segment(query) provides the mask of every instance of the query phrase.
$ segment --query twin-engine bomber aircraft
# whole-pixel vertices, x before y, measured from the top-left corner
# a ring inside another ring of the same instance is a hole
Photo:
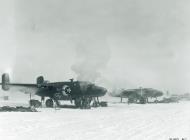
[[[89,82],[79,81],[73,81],[73,79],[69,79],[71,80],[67,82],[50,82],[44,81],[43,75],[38,77],[37,76],[37,80],[36,84],[13,83],[10,83],[9,76],[6,72],[2,76],[2,83],[0,83],[1,86],[2,84],[2,89],[6,91],[10,89],[10,90],[13,89],[17,91],[28,92],[33,92],[37,95],[41,97],[41,101],[43,101],[46,97],[50,98],[45,101],[46,107],[53,107],[54,101],[59,107],[60,105],[59,101],[62,100],[67,100],[74,101],[76,107],[83,108],[90,108],[90,106],[93,99],[94,103],[98,103],[98,97],[104,96],[105,95],[107,91],[105,88],[97,86],[96,85]],[[33,105],[37,107],[36,102],[32,102]],[[33,100],[30,100],[30,104],[31,102]]]

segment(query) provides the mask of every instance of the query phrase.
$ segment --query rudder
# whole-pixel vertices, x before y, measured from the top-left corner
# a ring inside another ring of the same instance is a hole
[[[9,90],[9,82],[10,84],[9,74],[8,73],[4,73],[2,76],[2,89],[6,91]]]
[[[43,84],[44,82],[44,77],[43,76],[39,76],[38,78],[37,76],[36,82],[38,86],[42,86],[40,85]]]

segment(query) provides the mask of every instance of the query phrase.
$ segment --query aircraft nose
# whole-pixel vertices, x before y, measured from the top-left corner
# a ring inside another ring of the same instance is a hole
[[[106,94],[107,90],[105,88],[101,87],[97,87],[95,92],[99,95],[97,96],[104,96]]]
[[[80,89],[82,93],[88,95],[92,97],[97,97],[104,96],[106,94],[107,90],[106,88],[98,86],[94,84],[81,82],[80,85]]]

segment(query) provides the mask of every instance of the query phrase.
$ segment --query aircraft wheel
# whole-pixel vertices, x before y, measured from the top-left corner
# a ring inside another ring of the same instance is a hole
[[[48,99],[47,101],[46,99],[46,107],[52,108],[53,106],[53,100],[52,99]]]

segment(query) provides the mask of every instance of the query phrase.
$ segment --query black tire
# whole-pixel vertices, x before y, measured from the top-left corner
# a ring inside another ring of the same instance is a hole
[[[51,99],[46,100],[46,104],[45,102],[46,106],[46,107],[53,108],[53,100]]]

